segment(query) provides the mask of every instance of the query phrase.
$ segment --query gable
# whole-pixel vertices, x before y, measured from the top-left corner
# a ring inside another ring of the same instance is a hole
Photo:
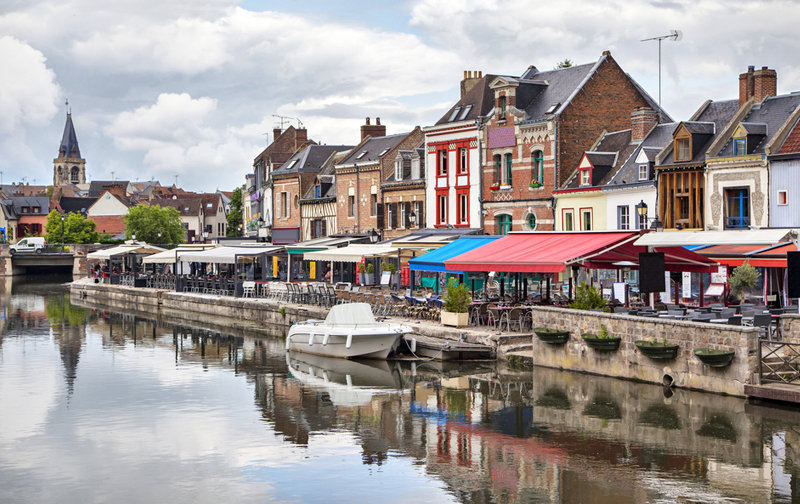
[[[593,166],[586,153],[584,153],[578,166],[579,171],[580,169],[593,168]]]
[[[119,216],[124,215],[128,212],[129,208],[114,195],[111,193],[106,191],[88,208],[87,215],[92,217],[101,216]]]

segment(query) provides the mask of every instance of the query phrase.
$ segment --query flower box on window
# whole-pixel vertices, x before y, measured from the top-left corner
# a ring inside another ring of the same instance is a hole
[[[529,183],[529,188],[535,189],[536,188],[542,187],[542,184],[536,181],[533,181]]]
[[[490,190],[498,190],[500,189],[500,185],[496,183],[490,186]]]

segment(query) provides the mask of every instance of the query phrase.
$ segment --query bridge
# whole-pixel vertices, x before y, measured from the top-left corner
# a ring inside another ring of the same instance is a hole
[[[79,275],[88,275],[88,265],[86,255],[90,252],[105,247],[104,245],[92,245],[73,244],[63,246],[50,247],[43,253],[20,253],[10,254],[8,245],[0,245],[0,276],[36,274],[37,273],[61,273]]]

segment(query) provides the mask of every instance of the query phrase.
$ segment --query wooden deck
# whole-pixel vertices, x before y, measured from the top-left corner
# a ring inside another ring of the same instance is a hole
[[[800,404],[800,384],[774,383],[760,385],[745,385],[744,390],[745,394],[749,397],[779,401],[797,404]]]

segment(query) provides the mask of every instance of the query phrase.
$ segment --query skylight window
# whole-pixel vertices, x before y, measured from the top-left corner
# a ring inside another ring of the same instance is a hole
[[[385,155],[390,149],[388,148],[384,149],[379,155],[379,157],[381,157]]]
[[[459,119],[459,121],[464,120],[467,116],[471,110],[473,106],[472,105],[468,105],[464,110],[461,115]]]
[[[453,122],[456,118],[461,110],[461,107],[456,107],[448,120],[448,122]]]
[[[560,103],[555,103],[557,104],[553,104],[550,108],[549,107],[545,113],[547,114],[551,114],[555,112],[558,108],[560,105]]]
[[[355,158],[358,160],[364,157],[367,153],[367,151],[363,151]]]
[[[207,203],[207,208],[212,208],[212,203]]]
[[[296,163],[297,165],[298,159],[294,159],[289,165],[287,168],[287,169],[291,169]]]

